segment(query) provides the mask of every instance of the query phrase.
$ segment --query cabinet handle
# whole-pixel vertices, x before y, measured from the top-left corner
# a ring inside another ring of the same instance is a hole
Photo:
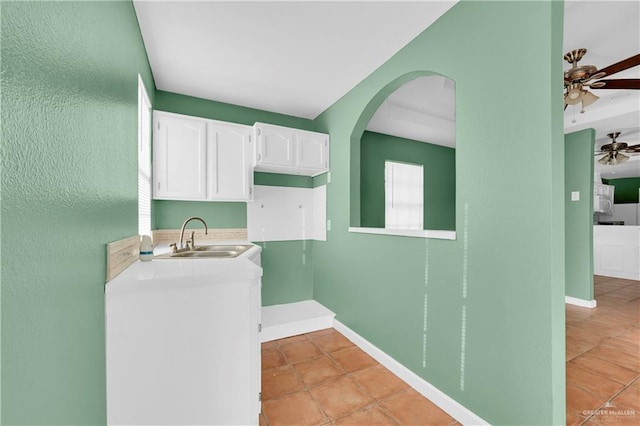
[[[261,154],[257,154],[257,160],[260,161],[261,161]]]

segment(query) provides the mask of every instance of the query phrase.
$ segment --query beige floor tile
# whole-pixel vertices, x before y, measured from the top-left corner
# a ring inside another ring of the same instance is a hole
[[[596,413],[589,419],[590,423],[589,424],[599,425],[632,426],[636,426],[640,424],[640,412],[635,412],[635,411],[622,408],[612,407],[604,407]]]
[[[329,334],[318,336],[313,336],[312,339],[317,346],[323,351],[328,352],[333,352],[354,346],[352,342],[342,335],[338,333]]]
[[[277,340],[274,342],[279,345],[277,346],[282,346],[290,344],[309,340],[309,337],[305,334],[299,334],[301,335],[292,336],[290,337]]]
[[[617,382],[624,385],[627,385],[640,375],[640,373],[626,368],[602,359],[584,354],[574,359],[566,365],[568,370],[571,364],[592,372],[601,376]]]
[[[380,404],[389,415],[401,424],[408,425],[447,425],[453,423],[454,419],[430,401],[411,388],[407,390],[397,393],[381,401]]]
[[[572,410],[568,409],[566,411],[566,425],[569,426],[576,426],[580,425],[585,421],[585,417]]]
[[[613,403],[620,406],[627,407],[636,411],[640,414],[640,383],[639,379],[632,385],[627,388],[617,396],[613,401]]]
[[[358,425],[363,426],[371,426],[398,425],[398,423],[388,416],[383,413],[381,409],[375,406],[371,406],[361,410],[357,411],[339,419],[334,423],[338,426]]]
[[[326,335],[329,335],[340,334],[338,331],[333,328],[326,328],[328,329],[324,329],[308,333],[307,332],[307,336],[310,338],[314,338]]]
[[[283,395],[299,391],[303,389],[303,385],[300,381],[295,373],[290,366],[285,366],[261,372],[262,373],[262,396],[263,400],[266,400],[278,398]]]
[[[354,346],[352,347],[331,353],[331,357],[346,371],[350,373],[379,364],[375,360],[358,347]]]
[[[336,380],[332,380],[324,383],[311,389],[310,393],[321,408],[331,419],[335,419],[360,409],[374,402],[370,395],[364,392],[350,377],[342,376]]]
[[[301,391],[284,397],[277,400],[267,401],[262,404],[263,413],[269,426],[286,425],[298,425],[303,426],[320,425],[325,423],[329,420],[317,405],[309,393],[305,391]]]
[[[586,353],[590,355],[629,369],[640,372],[640,357],[625,352],[621,352],[614,347],[608,346],[605,343],[594,348]]]
[[[634,328],[616,337],[619,339],[638,344],[640,345],[640,328]]]
[[[635,343],[620,339],[616,337],[603,342],[603,345],[628,354],[636,357],[640,359],[640,343]]]
[[[408,384],[403,381],[380,364],[363,370],[358,371],[352,374],[352,376],[357,383],[365,389],[376,399],[381,399],[403,390],[408,389]]]
[[[322,352],[311,340],[307,339],[285,344],[279,344],[280,349],[286,358],[289,364],[292,364],[322,355]]]
[[[265,350],[261,351],[261,360],[262,370],[267,370],[285,365],[287,363],[284,356],[277,347],[275,349]]]
[[[624,388],[625,385],[596,374],[573,363],[569,363],[566,368],[566,378],[567,382],[574,386],[578,386],[594,394],[597,394],[603,397],[606,402],[608,400],[614,395]]]
[[[307,386],[312,386],[337,377],[344,375],[344,372],[337,367],[333,361],[326,356],[322,356],[320,357],[298,363],[293,366]]]
[[[599,409],[607,400],[607,398],[591,393],[580,387],[568,384],[566,388],[566,398],[567,408],[572,410],[580,414],[591,413]]]
[[[263,351],[272,349],[277,348],[277,343],[274,341],[268,341],[270,342],[265,342],[261,344],[261,350]]]

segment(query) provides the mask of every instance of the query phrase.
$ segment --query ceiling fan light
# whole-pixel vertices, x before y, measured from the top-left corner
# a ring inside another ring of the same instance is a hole
[[[599,99],[599,97],[588,91],[584,91],[584,94],[582,100],[583,108],[588,106],[592,104]]]
[[[585,91],[582,91],[579,85],[573,85],[570,90],[566,93],[564,99],[565,99],[565,103],[569,105],[575,105],[581,102],[584,95]]]
[[[621,153],[616,153],[615,157],[614,157],[616,161],[616,164],[620,164],[625,162],[628,161],[629,157]]]
[[[599,164],[601,164],[605,165],[609,163],[609,160],[610,154],[609,154],[604,155],[604,156],[597,160]]]

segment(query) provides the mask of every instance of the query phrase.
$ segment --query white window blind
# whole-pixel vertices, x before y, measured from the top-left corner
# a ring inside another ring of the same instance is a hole
[[[423,166],[419,165],[387,161],[385,163],[385,228],[390,229],[423,229]]]
[[[142,80],[138,75],[138,231],[140,235],[151,235],[151,142],[151,105]]]

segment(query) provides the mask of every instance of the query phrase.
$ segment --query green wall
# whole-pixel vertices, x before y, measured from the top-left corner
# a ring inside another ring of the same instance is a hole
[[[273,173],[268,173],[254,172],[254,185],[275,186],[307,188],[311,188],[315,187],[314,183],[314,178],[307,176],[289,175]]]
[[[562,125],[562,2],[518,2],[462,1],[316,119],[316,130],[331,134],[331,182],[327,188],[328,219],[333,223],[326,242],[314,242],[314,298],[337,313],[337,319],[466,407],[493,424],[565,424],[564,283],[564,149]],[[444,74],[456,83],[456,241],[348,233],[354,214],[350,201],[360,186],[359,175],[352,175],[352,162],[359,157],[359,139],[368,121],[386,96],[409,79],[430,73]],[[522,86],[522,67],[534,67],[537,71],[526,78],[530,90],[525,103],[516,87]]]
[[[247,224],[246,209],[246,203],[242,202],[222,202],[188,201],[154,200],[153,205],[153,214],[155,225],[155,229],[180,229],[183,223],[188,217],[195,216],[202,217],[210,228],[246,228]]]
[[[2,259],[2,424],[36,424],[85,425],[106,423],[104,289],[106,263],[106,243],[137,234],[137,74],[141,73],[153,103],[154,87],[132,2],[2,2],[1,25],[2,117],[2,217],[1,240],[4,247]]]
[[[603,179],[603,183],[615,186],[614,197],[614,204],[636,203],[640,203],[639,197],[640,177],[633,177],[631,178]]]
[[[156,93],[156,100],[153,109],[169,112],[248,125],[252,125],[256,122],[261,122],[306,130],[313,130],[313,122],[308,119],[290,116],[272,112],[225,103],[179,94],[158,90]]]
[[[261,265],[263,269],[262,288],[262,305],[267,306],[313,299],[313,246],[316,241],[306,241],[279,241],[255,243],[262,247],[261,260]]]
[[[361,137],[360,160],[360,201],[361,227],[385,228],[385,160],[397,161],[423,165],[424,181],[424,229],[443,230],[455,230],[455,149],[373,132],[365,131]]]
[[[262,262],[264,273],[262,280],[262,302],[264,306],[307,300],[313,297],[312,241],[279,241],[263,243]],[[307,130],[313,130],[313,124],[311,120],[218,102],[157,90],[154,109],[164,111],[249,125],[262,122]],[[191,216],[200,216],[213,228],[231,228],[246,227],[246,203],[214,202],[197,202],[158,200],[153,202],[153,213],[155,229],[173,229],[180,228],[184,220]],[[320,178],[264,173],[254,173],[254,184],[259,185],[311,188],[322,183]]]
[[[566,295],[589,301],[594,299],[593,288],[593,192],[594,170],[593,154],[595,146],[595,133],[593,129],[586,129],[581,131],[565,135],[565,274],[566,278],[565,287]],[[571,194],[577,190],[580,194],[580,201],[571,201]]]

